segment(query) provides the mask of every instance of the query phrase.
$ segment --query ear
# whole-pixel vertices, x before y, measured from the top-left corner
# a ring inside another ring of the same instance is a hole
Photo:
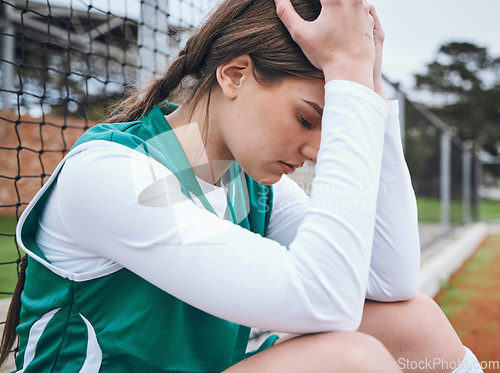
[[[243,84],[250,78],[253,78],[253,64],[250,55],[246,54],[232,59],[218,67],[216,71],[216,77],[224,95],[228,98],[232,99],[236,97]]]

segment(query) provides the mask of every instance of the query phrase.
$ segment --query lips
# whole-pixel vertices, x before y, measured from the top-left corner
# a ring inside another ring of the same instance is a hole
[[[280,161],[280,164],[282,169],[285,174],[289,175],[294,173],[296,169],[300,168],[303,165],[301,164],[297,165],[295,164],[285,163],[287,162]]]

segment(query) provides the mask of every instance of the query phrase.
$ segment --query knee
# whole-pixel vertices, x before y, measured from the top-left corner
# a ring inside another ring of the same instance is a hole
[[[409,304],[413,304],[421,307],[428,308],[432,308],[436,307],[439,308],[435,301],[430,297],[420,292],[417,292],[415,296],[407,301],[405,301]]]
[[[341,371],[344,372],[365,372],[373,367],[383,365],[387,372],[399,372],[396,362],[390,353],[379,340],[367,334],[356,332],[332,332],[319,334],[317,342],[319,346],[316,351],[324,361],[327,361],[333,372]]]
[[[413,298],[405,302],[406,309],[404,314],[407,319],[414,320],[413,327],[422,330],[423,323],[417,320],[426,320],[426,323],[430,329],[446,320],[447,320],[438,304],[430,297],[422,293],[417,293]]]
[[[392,315],[389,328],[392,332],[394,340],[399,340],[402,347],[412,348],[421,343],[424,345],[428,344],[430,340],[435,339],[436,334],[448,335],[452,336],[452,328],[443,312],[433,299],[421,293],[417,293],[415,297],[402,303],[402,312]]]
[[[426,356],[430,351],[443,357],[450,357],[454,359],[463,353],[463,347],[453,328],[440,308],[433,299],[421,293],[417,293],[415,297],[407,301],[389,303],[369,302],[365,303],[364,318],[361,325],[360,331],[374,336],[385,344],[395,357],[409,356]]]
[[[393,312],[387,312],[388,316],[393,323],[399,324],[398,320],[401,320],[404,325],[411,327],[419,328],[423,326],[420,320],[424,319],[432,324],[434,322],[439,322],[442,318],[443,312],[434,300],[425,294],[419,292],[412,298],[406,301],[391,303],[387,303]],[[407,321],[415,321],[412,323]],[[391,307],[392,304],[396,307]]]

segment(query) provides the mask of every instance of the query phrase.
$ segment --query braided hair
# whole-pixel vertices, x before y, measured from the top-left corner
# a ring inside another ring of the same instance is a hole
[[[287,77],[317,77],[320,73],[307,59],[276,15],[274,0],[224,0],[188,41],[185,46],[163,75],[152,80],[142,89],[138,90],[116,106],[111,116],[107,119],[107,123],[135,121],[144,116],[150,109],[164,100],[171,99],[177,88],[187,79],[194,81],[186,100],[195,105],[204,95],[208,93],[207,114],[211,90],[216,83],[216,71],[217,67],[234,58],[249,53],[254,65],[254,76],[258,82],[272,82]],[[292,2],[297,12],[306,20],[311,21],[318,17],[321,7],[319,1],[295,0]]]
[[[210,93],[216,82],[216,71],[217,67],[241,55],[249,54],[253,62],[255,79],[260,83],[275,82],[287,77],[306,77],[317,78],[321,73],[309,62],[277,16],[274,0],[224,0],[187,42],[185,46],[163,75],[152,80],[144,88],[137,90],[124,100],[117,104],[106,122],[128,122],[140,119],[152,108],[163,101],[171,98],[186,78],[194,81],[186,100],[194,107],[205,94],[208,96],[206,109],[207,119],[209,113]],[[24,286],[24,274],[27,264],[27,256],[20,263],[20,270],[18,282],[9,310],[0,347],[0,365],[6,360],[16,339],[16,328],[19,323],[20,296]],[[319,0],[291,0],[296,12],[308,21],[316,19],[322,9]]]

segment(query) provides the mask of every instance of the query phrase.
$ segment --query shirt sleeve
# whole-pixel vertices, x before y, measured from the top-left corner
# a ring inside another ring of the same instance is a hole
[[[378,301],[397,301],[409,299],[415,295],[418,287],[418,277],[420,266],[420,250],[416,201],[409,172],[405,160],[401,140],[397,101],[391,101],[389,105],[389,113],[385,131],[380,182],[378,193],[375,229],[366,298]],[[274,187],[273,208],[268,231],[266,236],[287,246],[293,240],[302,221],[308,205],[308,196],[294,181],[287,177],[283,177]]]
[[[127,156],[94,149],[70,158],[62,170],[57,182],[58,203],[65,228],[76,243],[89,252],[112,259],[177,298],[218,317],[237,323],[262,329],[296,333],[307,333],[340,330],[356,330],[360,324],[369,274],[387,109],[387,104],[371,90],[355,83],[344,81],[331,81],[325,85],[325,105],[320,148],[311,195],[304,218],[294,239],[287,245],[260,236],[222,219],[198,206],[184,197],[175,178],[166,172],[151,171],[159,168],[152,160],[137,153]]]
[[[385,132],[383,156],[378,198],[373,248],[367,292],[367,299],[382,301],[396,301],[409,299],[416,294],[418,286],[418,278],[420,267],[420,243],[418,229],[418,218],[416,200],[409,172],[405,160],[402,146],[397,101],[391,101],[389,105],[389,114]]]
[[[308,207],[309,197],[301,187],[296,182],[286,175],[283,175],[279,182],[273,185],[273,205],[269,225],[265,236],[284,245],[289,246],[296,236],[298,229],[303,220]]]

